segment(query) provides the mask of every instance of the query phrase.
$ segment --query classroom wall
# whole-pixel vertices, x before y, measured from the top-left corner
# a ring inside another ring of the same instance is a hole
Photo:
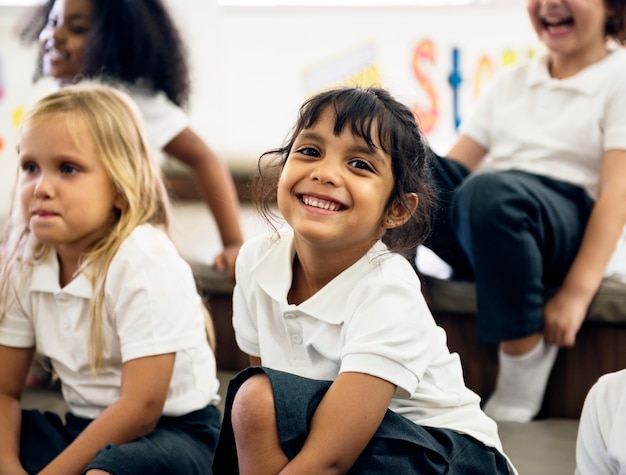
[[[306,97],[320,89],[339,84],[380,83],[413,108],[433,148],[444,154],[456,136],[458,123],[470,110],[475,97],[498,70],[540,50],[528,20],[524,0],[496,0],[489,5],[444,7],[377,7],[360,8],[338,7],[223,7],[210,0],[167,0],[189,44],[194,84],[190,113],[193,128],[232,166],[251,165],[262,151],[280,145],[292,125],[299,106]],[[0,7],[0,217],[8,211],[16,165],[14,137],[23,110],[51,86],[46,80],[34,85],[30,82],[35,60],[35,50],[20,45],[12,32],[22,12],[20,8]],[[459,84],[455,93],[448,80],[454,72]]]

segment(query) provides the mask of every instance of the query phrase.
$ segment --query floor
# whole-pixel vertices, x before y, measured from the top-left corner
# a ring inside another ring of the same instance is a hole
[[[517,469],[520,475],[573,475],[575,467],[575,444],[578,422],[574,420],[554,419],[549,419],[528,423],[499,423],[499,431],[504,450]],[[65,408],[58,390],[42,389],[35,390],[30,389],[25,394],[22,402],[24,407],[63,412]],[[228,381],[234,373],[221,371],[217,373],[220,380],[220,393],[224,399]]]

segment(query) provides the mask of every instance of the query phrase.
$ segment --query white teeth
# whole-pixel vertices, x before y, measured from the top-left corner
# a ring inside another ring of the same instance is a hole
[[[46,53],[50,59],[55,60],[61,60],[66,58],[66,54],[56,49],[51,49],[46,52]]]
[[[571,17],[563,17],[559,18],[549,18],[544,19],[545,24],[549,26],[554,26],[566,24],[570,22],[571,21]]]
[[[340,206],[336,203],[307,196],[303,196],[302,201],[308,206],[310,206],[331,211],[336,211],[340,209]]]

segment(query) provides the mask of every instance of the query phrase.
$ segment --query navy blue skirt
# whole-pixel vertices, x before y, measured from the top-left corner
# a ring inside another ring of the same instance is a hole
[[[366,474],[379,475],[385,473],[411,474],[484,475],[509,474],[506,458],[495,448],[487,446],[470,436],[447,429],[421,426],[392,411],[388,410],[378,430],[350,470],[349,474]],[[251,376],[262,372],[268,376],[272,387],[280,442],[286,456],[291,460],[299,453],[308,435],[311,420],[316,409],[332,382],[315,380],[263,367],[250,367],[237,374],[230,382],[225,403],[225,412],[220,436],[214,458],[213,471],[215,475],[229,475],[238,473],[237,455],[231,420],[231,413],[234,396],[243,383]]]
[[[179,417],[162,416],[153,432],[132,442],[119,445],[110,444],[100,450],[87,469],[100,469],[116,475],[157,474],[188,474],[203,475],[210,473],[213,456],[221,425],[221,415],[219,409],[212,404],[205,408]],[[20,444],[20,458],[22,465],[29,474],[37,474],[59,454],[90,424],[92,420],[75,416],[70,413],[66,414],[64,422],[56,413],[33,410],[22,410],[22,428]]]

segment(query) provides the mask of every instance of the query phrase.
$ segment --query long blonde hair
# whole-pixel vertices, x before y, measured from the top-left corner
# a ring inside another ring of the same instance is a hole
[[[103,321],[106,277],[109,266],[122,243],[137,226],[147,223],[158,226],[168,232],[170,219],[169,200],[160,172],[151,154],[140,117],[134,106],[126,96],[111,87],[89,84],[67,87],[46,96],[37,102],[24,118],[22,127],[31,126],[53,118],[67,121],[68,129],[78,147],[89,140],[106,169],[116,192],[116,196],[121,208],[109,232],[83,254],[77,273],[83,272],[92,283],[93,295],[89,309],[89,359],[92,372],[96,374],[102,368],[104,356]],[[0,321],[4,318],[12,302],[8,302],[10,275],[17,267],[26,270],[26,275],[30,275],[30,269],[45,258],[50,251],[51,246],[38,241],[29,229],[14,196],[14,202],[0,250]],[[78,131],[86,131],[85,136],[79,136]]]

